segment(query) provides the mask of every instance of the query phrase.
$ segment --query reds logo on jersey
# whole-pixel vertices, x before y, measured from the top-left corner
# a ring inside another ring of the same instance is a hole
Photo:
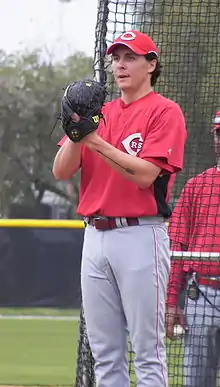
[[[122,141],[122,143],[125,149],[130,155],[137,156],[137,154],[141,151],[143,144],[143,140],[141,134],[142,133],[135,133],[130,135]]]

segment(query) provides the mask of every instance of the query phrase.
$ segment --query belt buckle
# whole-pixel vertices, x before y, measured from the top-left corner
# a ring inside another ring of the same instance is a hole
[[[98,230],[102,231],[107,230],[109,229],[108,220],[101,217],[94,217],[93,220],[94,227]]]
[[[93,217],[93,220],[94,222],[97,221],[104,219],[99,216],[95,216],[97,217]]]

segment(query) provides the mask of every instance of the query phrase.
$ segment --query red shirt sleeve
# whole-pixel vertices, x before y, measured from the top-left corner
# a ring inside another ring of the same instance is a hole
[[[189,240],[190,227],[190,223],[192,208],[191,188],[191,184],[192,183],[188,182],[183,189],[179,198],[176,204],[171,217],[170,220],[169,230],[169,234],[171,242],[171,247],[173,251],[175,251],[175,247],[181,245],[186,246],[186,250],[188,248]]]
[[[176,260],[172,259],[171,262],[171,268],[170,272],[168,285],[167,290],[167,298],[166,302],[168,305],[172,305],[176,306],[178,303],[180,289],[184,286],[185,274],[183,270],[184,263],[182,259]]]
[[[148,157],[150,158],[145,158],[146,161],[148,161],[157,166],[160,168],[161,168],[162,172],[167,172],[171,174],[175,173],[175,169],[172,165],[168,165],[165,159],[155,158],[157,157],[153,158]]]
[[[177,202],[171,217],[169,226],[168,231],[171,242],[171,251],[182,251],[187,250],[190,227],[191,201],[191,184],[188,182],[182,191],[178,201]],[[171,269],[169,279],[168,289],[167,296],[167,304],[172,305],[177,305],[178,301],[179,292],[184,283],[185,278],[184,265],[184,260],[182,259],[175,260],[175,258],[171,260]]]
[[[57,144],[57,145],[61,147],[65,142],[68,137],[66,134]]]
[[[143,159],[155,158],[160,159],[163,163],[163,169],[171,173],[174,169],[174,173],[178,172],[182,169],[183,165],[184,147],[187,135],[184,116],[180,108],[176,103],[172,103],[161,112],[154,120],[151,125],[149,130],[146,135],[142,149],[139,156]]]

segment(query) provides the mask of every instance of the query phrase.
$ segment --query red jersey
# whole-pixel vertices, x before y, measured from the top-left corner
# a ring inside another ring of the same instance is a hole
[[[136,217],[161,215],[167,217],[171,214],[168,205],[169,195],[174,179],[174,174],[182,169],[183,162],[184,146],[186,138],[185,120],[180,107],[174,102],[154,92],[152,92],[142,98],[125,105],[120,98],[114,100],[106,104],[103,109],[106,124],[102,121],[99,126],[98,133],[104,140],[123,152],[149,161],[162,168],[161,174],[150,188],[140,189],[136,184],[128,180],[117,172],[96,154],[86,147],[82,145],[81,162],[81,174],[80,199],[77,212],[84,216],[98,215],[113,217]]]
[[[173,251],[208,252],[220,252],[220,172],[215,168],[211,168],[189,180],[185,186],[175,207],[170,221],[169,232]],[[176,260],[172,261],[169,287],[168,304],[177,304],[179,289],[183,283],[186,273],[194,271],[203,276],[220,276],[220,266],[218,262],[192,261]]]

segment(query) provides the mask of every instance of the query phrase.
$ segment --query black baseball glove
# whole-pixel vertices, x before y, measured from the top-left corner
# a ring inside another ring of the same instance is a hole
[[[88,79],[84,79],[71,84],[67,87],[61,101],[61,119],[62,127],[68,137],[75,143],[79,142],[86,136],[97,129],[101,118],[103,118],[101,111],[106,95],[106,89],[98,82]]]

